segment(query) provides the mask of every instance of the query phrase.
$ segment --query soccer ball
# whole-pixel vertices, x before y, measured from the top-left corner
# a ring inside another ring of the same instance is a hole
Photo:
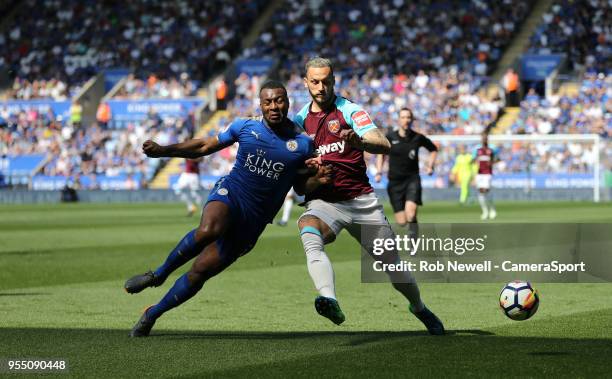
[[[539,295],[529,282],[521,281],[517,280],[509,283],[504,286],[500,294],[500,307],[506,316],[513,320],[525,320],[533,316],[537,311],[539,304]]]

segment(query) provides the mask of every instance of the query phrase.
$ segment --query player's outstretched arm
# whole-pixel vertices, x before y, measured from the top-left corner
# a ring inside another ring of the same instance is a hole
[[[360,149],[372,154],[388,154],[391,148],[391,144],[382,131],[378,129],[372,129],[366,132],[361,138],[351,129],[345,129],[340,132],[340,137],[353,147]]]
[[[171,157],[196,158],[209,155],[223,149],[228,146],[220,143],[217,137],[210,137],[203,139],[192,139],[184,142],[166,146],[158,144],[150,140],[144,141],[142,148],[144,153],[149,157],[157,158],[160,157]]]

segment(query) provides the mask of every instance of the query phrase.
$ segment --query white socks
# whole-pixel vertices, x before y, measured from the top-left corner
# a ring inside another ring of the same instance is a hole
[[[336,299],[334,277],[334,272],[330,261],[323,249],[323,240],[319,231],[312,227],[306,227],[301,230],[301,237],[307,261],[308,270],[314,284],[320,295],[331,298]]]
[[[291,209],[293,205],[293,199],[286,199],[284,203],[283,212],[281,220],[283,223],[287,223],[289,219],[291,211]]]
[[[198,192],[194,190],[191,190],[191,196],[195,203],[196,207],[200,206],[200,208],[203,204],[202,203],[202,198]]]
[[[485,219],[489,217],[494,218],[496,213],[496,212],[490,192],[485,193],[478,193],[478,200],[482,210],[482,218]]]
[[[488,214],[487,203],[487,201],[484,193],[478,193],[478,200],[482,210],[483,214]]]
[[[194,207],[194,205],[190,198],[185,190],[179,192],[179,196],[182,201],[186,204],[187,208],[188,211],[192,211]]]

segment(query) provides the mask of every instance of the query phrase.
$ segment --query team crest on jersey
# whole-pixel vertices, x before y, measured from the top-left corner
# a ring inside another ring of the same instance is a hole
[[[415,159],[416,155],[416,153],[414,149],[413,149],[411,150],[410,150],[409,154],[409,158],[413,160]]]
[[[354,121],[356,125],[356,129],[360,129],[365,127],[373,123],[369,115],[365,111],[361,110],[362,111],[355,112],[351,117],[353,121]]]
[[[330,132],[335,134],[339,132],[341,127],[340,126],[340,121],[338,120],[332,120],[328,121],[328,129]]]
[[[296,140],[292,139],[288,141],[287,140],[286,145],[287,149],[292,152],[296,151],[298,147],[298,144]]]
[[[227,189],[222,187],[217,190],[217,192],[219,195],[226,196],[228,194],[228,190]]]

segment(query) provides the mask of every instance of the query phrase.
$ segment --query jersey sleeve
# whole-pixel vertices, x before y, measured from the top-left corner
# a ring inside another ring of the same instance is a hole
[[[245,120],[238,119],[233,122],[227,126],[219,133],[217,137],[219,141],[222,145],[230,145],[238,141],[238,137],[242,128],[243,128],[245,124]]]
[[[308,112],[310,105],[310,103],[308,103],[294,116],[293,121],[300,129],[304,130],[304,119],[305,121],[307,114],[308,116]]]
[[[427,137],[423,135],[422,134],[421,145],[423,147],[424,147],[430,152],[438,151],[438,149],[436,145]]]
[[[359,137],[361,137],[369,131],[377,128],[370,116],[362,107],[343,98],[340,98],[337,103],[338,108],[342,113],[346,122],[347,122]]]

